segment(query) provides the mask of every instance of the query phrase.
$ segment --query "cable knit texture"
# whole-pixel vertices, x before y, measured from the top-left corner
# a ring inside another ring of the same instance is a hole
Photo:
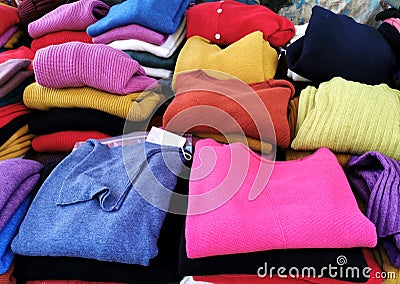
[[[360,210],[344,173],[333,154],[327,148],[321,148],[312,156],[303,160],[287,162],[272,162],[262,158],[240,143],[221,145],[209,138],[197,142],[190,176],[188,210],[185,230],[188,258],[199,258],[209,256],[252,252],[276,249],[374,247],[377,243],[376,229],[373,223],[364,216]],[[212,192],[215,188],[218,201],[207,198],[199,199],[199,195]],[[258,174],[269,166],[274,168],[268,181],[263,181],[265,174]],[[249,201],[249,192],[258,188],[263,190],[256,199]],[[209,208],[210,203],[221,204],[215,209],[196,215],[192,214]],[[233,195],[225,204],[226,197]]]
[[[28,32],[33,39],[38,38],[49,33],[65,30],[85,31],[87,27],[94,23],[108,12],[109,6],[98,0],[81,0],[79,1],[62,5],[33,22],[28,25]]]
[[[175,74],[185,71],[200,69],[209,69],[227,73],[238,78],[248,84],[260,82],[273,78],[276,72],[278,61],[278,54],[263,37],[262,33],[258,31],[248,35],[224,49],[222,49],[208,40],[198,36],[194,36],[189,38],[179,54],[175,70]]]
[[[12,244],[13,251],[18,254],[35,256],[69,256],[149,266],[150,260],[158,255],[157,241],[167,212],[154,206],[141,196],[145,195],[152,202],[156,202],[164,208],[168,207],[171,195],[177,182],[177,177],[175,173],[179,173],[182,167],[181,155],[178,148],[161,146],[147,142],[128,146],[109,147],[95,140],[89,140],[63,160],[48,177],[39,190]]]
[[[347,81],[338,77],[327,82],[321,83],[318,89],[310,86],[303,90],[300,96],[298,117],[296,131],[296,136],[291,145],[294,150],[314,150],[325,146],[335,152],[355,154],[362,154],[369,151],[378,151],[395,159],[400,159],[400,111],[400,91],[390,88],[385,84],[372,86],[355,82]]]
[[[156,109],[164,100],[164,96],[151,91],[143,93],[134,93],[123,96],[116,96],[102,91],[87,87],[81,88],[72,88],[58,89],[42,87],[35,82],[26,88],[23,95],[23,99],[24,103],[28,108],[42,110],[48,110],[52,108],[87,108],[100,110],[119,117],[134,121],[142,121],[148,119]]]
[[[0,161],[0,186],[1,190],[0,195],[0,231],[2,230],[11,217],[34,187],[39,179],[39,172],[43,166],[39,163],[35,161],[22,159],[7,159],[9,160]]]
[[[137,24],[158,32],[168,34],[173,34],[177,29],[188,7],[192,0],[167,0],[163,1],[151,0],[144,1],[128,0],[120,4],[112,6],[109,12],[105,17],[88,27],[87,31],[90,36],[94,37],[104,33],[114,28],[132,24]]]
[[[167,35],[156,32],[152,30],[136,24],[131,24],[124,26],[118,27],[110,30],[93,38],[93,43],[102,44],[107,44],[113,42],[111,41],[120,40],[134,39],[138,40],[157,45],[163,44],[167,38]]]
[[[294,86],[286,80],[270,80],[260,83],[248,85],[236,79],[221,80],[211,76],[202,71],[197,71],[181,73],[176,76],[176,95],[167,108],[163,117],[163,127],[167,130],[181,134],[185,132],[192,133],[239,134],[277,145],[282,148],[287,148],[290,144],[290,132],[287,115],[289,99],[294,95]],[[207,111],[207,116],[203,115]]]
[[[73,149],[76,142],[83,142],[89,139],[100,139],[109,138],[110,136],[106,134],[96,131],[75,131],[71,130],[69,131],[63,131],[37,136],[32,140],[32,148],[37,152],[71,152]]]
[[[35,52],[40,49],[51,45],[56,45],[74,41],[86,43],[92,43],[92,38],[84,31],[60,31],[58,32],[50,33],[43,36],[39,38],[33,40],[31,44],[31,50]]]
[[[368,152],[359,157],[352,157],[347,167],[347,171],[350,183],[354,189],[362,198],[367,205],[366,216],[376,225],[379,238],[383,238],[383,243],[387,251],[392,264],[396,267],[400,267],[400,223],[397,217],[400,213],[398,206],[399,202],[400,184],[400,162],[390,158],[378,152]]]
[[[88,44],[77,42],[70,42],[41,49],[36,53],[33,63],[37,83],[44,87],[55,88],[80,87],[87,86],[112,93],[117,94],[128,94],[134,92],[138,92],[157,85],[157,81],[146,76],[145,72],[138,62],[130,58],[126,53],[101,44]]]
[[[277,14],[271,10],[261,5],[248,5],[232,0],[220,1],[200,4],[190,8],[187,12],[187,38],[197,35],[207,39],[214,43],[221,45],[228,45],[237,41],[248,34],[257,31],[262,31],[265,40],[269,42],[272,46],[279,47],[285,45],[295,34],[295,27],[291,21]]]

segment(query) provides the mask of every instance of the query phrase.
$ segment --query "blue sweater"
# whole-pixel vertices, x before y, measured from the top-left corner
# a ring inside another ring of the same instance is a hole
[[[182,167],[182,157],[176,147],[163,147],[150,143],[140,143],[132,146],[116,147],[111,148],[94,140],[88,140],[85,144],[73,152],[57,166],[43,184],[32,203],[18,234],[12,244],[12,249],[15,253],[32,256],[62,256],[77,257],[149,266],[149,261],[157,255],[157,242],[166,212],[157,208],[168,208],[171,192],[177,183],[177,175]]]
[[[165,0],[161,1],[151,0],[144,0],[140,1],[136,0],[128,0],[120,4],[111,7],[107,15],[87,28],[87,33],[92,37],[94,37],[104,33],[114,28],[131,24],[137,24],[161,33],[168,34],[173,34],[177,29],[190,3],[195,0]]]
[[[3,229],[0,233],[0,274],[6,273],[11,266],[14,258],[14,254],[11,250],[10,245],[12,241],[15,236],[29,206],[31,198],[27,197],[18,208],[16,212],[12,216]]]

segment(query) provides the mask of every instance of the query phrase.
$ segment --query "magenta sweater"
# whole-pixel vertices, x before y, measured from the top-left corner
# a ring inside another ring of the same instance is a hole
[[[189,185],[188,216],[186,220],[186,231],[187,253],[189,258],[198,258],[210,256],[253,252],[277,249],[374,247],[377,243],[377,236],[374,224],[365,217],[359,209],[343,170],[330,150],[322,148],[312,155],[301,160],[274,163],[259,156],[243,144],[237,143],[222,145],[209,138],[196,143]],[[249,200],[249,196],[254,197],[260,194],[253,200]],[[201,212],[205,213],[194,215]]]
[[[50,88],[82,87],[87,86],[115,94],[126,94],[143,91],[147,88],[157,86],[157,80],[147,77],[145,72],[138,62],[132,59],[128,54],[105,45],[99,44],[89,44],[78,42],[70,42],[64,44],[48,46],[37,51],[33,63],[37,83],[42,86]]]

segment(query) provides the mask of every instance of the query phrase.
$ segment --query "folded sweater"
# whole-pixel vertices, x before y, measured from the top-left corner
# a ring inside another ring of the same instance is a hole
[[[292,142],[291,147],[296,150],[314,150],[325,146],[335,152],[355,154],[362,154],[369,151],[377,151],[395,159],[400,159],[400,114],[398,110],[400,106],[400,91],[390,88],[384,84],[372,86],[350,81],[337,77],[327,82],[321,83],[318,89],[310,86],[302,91],[300,97],[296,133],[296,137]]]
[[[397,206],[399,198],[400,188],[400,162],[390,158],[378,152],[368,152],[358,157],[356,156],[352,157],[347,166],[347,172],[350,183],[355,191],[360,195],[367,205],[366,216],[376,225],[378,237],[382,239],[392,264],[396,267],[400,267],[400,225],[397,217],[399,210]]]
[[[117,27],[95,37],[93,37],[93,43],[102,44],[107,44],[117,40],[121,40],[134,39],[142,41],[156,45],[160,45],[164,43],[168,36],[136,24],[130,24],[125,26]]]
[[[47,152],[45,153],[54,152],[71,152],[77,142],[83,142],[89,139],[96,139],[98,140],[103,139],[111,137],[110,136],[101,132],[92,130],[86,131],[82,131],[71,130],[67,131],[61,131],[48,134],[39,135],[34,137],[32,141],[32,148],[37,152]]]
[[[31,142],[34,136],[34,135],[30,134],[27,125],[25,125],[13,134],[0,148],[0,160],[4,160],[13,158],[17,158],[21,157],[28,152],[31,148]]]
[[[43,87],[34,82],[26,88],[23,95],[24,104],[29,108],[41,110],[48,110],[52,108],[87,108],[99,110],[132,121],[142,121],[147,120],[164,100],[164,96],[154,91],[150,91],[142,93],[134,93],[123,96],[118,96],[105,92],[87,87],[79,88],[74,88],[56,89]]]
[[[168,207],[171,194],[175,187],[177,180],[176,173],[180,172],[182,165],[179,149],[175,147],[162,147],[148,142],[124,147],[110,147],[95,140],[88,140],[84,145],[74,151],[57,166],[40,188],[21,226],[18,234],[12,242],[12,248],[15,253],[26,255],[47,256],[70,256],[148,266],[150,262],[158,253],[157,242],[166,212],[158,208]],[[130,155],[123,155],[124,151]]]
[[[3,63],[9,60],[10,59],[26,59],[33,60],[35,55],[33,51],[32,53],[32,50],[25,46],[21,46],[21,47],[3,52],[0,53],[0,63]],[[28,69],[29,70],[33,70],[31,65]]]
[[[128,55],[123,52],[101,44],[89,44],[77,42],[71,42],[52,46],[38,50],[33,61],[34,70],[37,83],[45,87],[54,88],[80,87],[87,86],[116,94],[127,94],[144,90],[153,87],[157,86],[157,81],[146,76],[145,72],[137,62],[131,59]],[[82,58],[87,59],[82,62]],[[59,74],[55,78],[54,74]]]
[[[81,0],[79,1],[62,5],[38,19],[28,25],[28,32],[32,38],[36,39],[49,33],[66,30],[81,31],[85,31],[87,27],[94,23],[108,12],[109,6],[98,0]]]
[[[92,43],[92,38],[84,31],[59,31],[57,32],[49,33],[41,37],[34,39],[31,44],[31,50],[35,52],[40,49],[51,45],[55,45],[76,41],[86,43]]]
[[[312,7],[312,13],[309,24],[304,37],[300,38],[287,48],[286,57],[288,68],[298,74],[312,81],[320,82],[324,82],[336,77],[342,77],[345,79],[373,85],[374,84],[387,83],[391,80],[396,68],[396,58],[394,53],[389,44],[380,34],[375,28],[355,22],[353,19],[345,15],[338,15],[319,6]]]
[[[287,162],[272,162],[262,158],[240,143],[221,145],[209,139],[196,142],[196,150],[194,154],[192,169],[190,174],[188,212],[185,231],[188,258],[194,258],[277,249],[374,247],[377,243],[376,230],[374,224],[363,215],[359,208],[343,171],[333,154],[327,148],[322,148],[308,158],[302,160]],[[223,234],[224,238],[219,237]]]
[[[126,123],[126,128],[133,130],[141,130],[146,127],[146,123],[142,122],[131,122],[117,116],[112,115],[105,112],[93,109],[75,108],[56,108],[48,111],[37,112],[29,122],[29,129],[31,133],[38,135],[48,134],[61,131],[72,130],[86,131],[91,130],[95,130],[113,136],[117,136],[123,134],[125,125]]]
[[[185,71],[200,69],[210,69],[215,71],[224,72],[236,77],[248,84],[260,82],[273,78],[276,72],[278,60],[278,56],[276,50],[272,48],[268,42],[264,40],[262,32],[256,31],[246,36],[224,49],[222,49],[208,40],[198,36],[194,36],[188,39],[181,51],[178,57],[175,69],[175,74]]]
[[[155,55],[163,58],[167,58],[171,56],[184,40],[185,38],[185,32],[186,22],[184,19],[174,34],[169,36],[163,44],[159,45],[152,44],[147,42],[136,39],[116,40],[107,45],[119,50],[126,50],[143,51],[148,52]]]
[[[14,254],[11,249],[10,245],[13,239],[17,233],[20,225],[25,215],[25,214],[29,207],[31,201],[31,197],[26,197],[15,212],[14,212],[9,220],[5,226],[0,232],[0,274],[6,273],[12,265],[14,258]]]
[[[249,34],[256,31],[261,31],[265,40],[275,47],[283,46],[295,35],[295,29],[293,23],[288,19],[261,5],[249,5],[232,0],[220,1],[200,4],[192,7],[187,11],[187,39],[196,35],[207,39],[214,43],[221,45],[229,45]]]
[[[105,17],[88,27],[87,31],[90,36],[94,37],[104,33],[114,28],[124,26],[130,24],[137,24],[158,32],[168,34],[173,34],[177,29],[188,7],[192,0],[177,0],[173,1],[169,0],[163,1],[149,0],[139,2],[135,0],[128,0],[123,3],[112,6],[109,12]]]
[[[0,48],[4,46],[12,36],[18,29],[18,27],[16,24],[8,29],[2,34],[0,34]]]
[[[39,162],[17,158],[15,159],[11,159],[0,161],[0,186],[1,190],[0,199],[0,230],[2,230],[11,217],[35,186],[39,178],[39,172],[43,167]]]
[[[0,109],[0,128],[4,126],[14,119],[22,115],[30,113],[30,110],[21,102],[2,107]]]
[[[18,16],[18,10],[13,7],[8,6],[4,5],[0,5],[0,14],[2,18],[0,22],[0,35],[5,33],[8,29],[16,25],[20,22],[20,20]]]
[[[163,127],[170,131],[181,134],[185,132],[191,133],[238,134],[276,145],[281,148],[287,148],[290,143],[290,132],[287,115],[288,109],[288,102],[295,92],[292,84],[284,80],[268,80],[264,82],[248,85],[236,79],[218,79],[199,70],[191,72],[180,73],[175,77],[176,85],[176,95],[168,106],[163,118]],[[206,111],[207,115],[203,116]]]

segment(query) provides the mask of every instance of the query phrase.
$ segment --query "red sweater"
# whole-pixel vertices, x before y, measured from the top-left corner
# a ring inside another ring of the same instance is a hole
[[[56,45],[75,41],[92,44],[92,38],[85,32],[87,31],[59,31],[61,32],[56,32],[48,34],[45,35],[32,41],[31,46],[32,51],[35,52],[40,49],[51,45]]]
[[[255,31],[262,31],[265,40],[275,47],[279,47],[285,45],[295,34],[295,28],[293,24],[290,20],[279,15],[262,5],[249,5],[231,0],[204,3],[193,6],[187,12],[187,38],[197,35],[207,39],[214,43],[221,45],[226,45],[234,43],[243,37]]]

